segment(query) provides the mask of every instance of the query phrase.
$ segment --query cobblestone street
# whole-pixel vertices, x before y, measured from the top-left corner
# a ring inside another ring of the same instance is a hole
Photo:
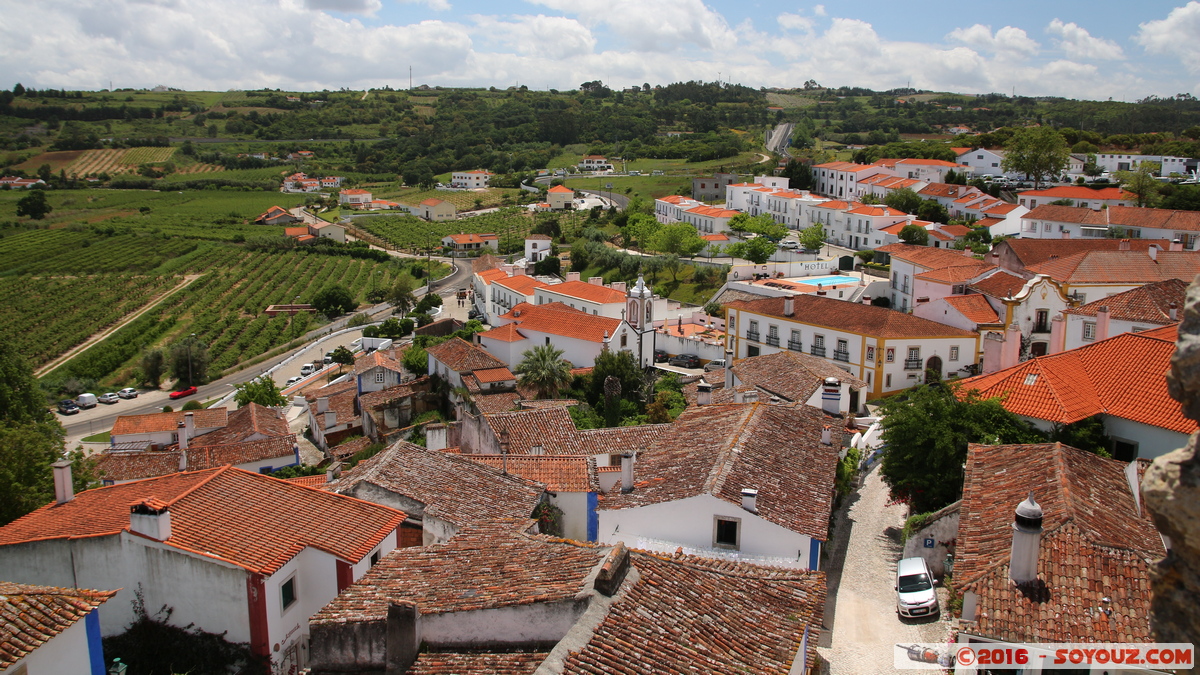
[[[850,495],[835,517],[835,530],[830,559],[834,562],[828,566],[829,592],[824,624],[832,629],[832,646],[819,649],[829,663],[832,675],[899,672],[893,666],[893,646],[898,643],[944,642],[949,634],[944,591],[939,587],[942,611],[938,620],[901,620],[895,610],[896,597],[893,587],[896,564],[902,551],[901,536],[906,510],[904,506],[887,504],[888,492],[876,466],[864,479],[862,487]]]

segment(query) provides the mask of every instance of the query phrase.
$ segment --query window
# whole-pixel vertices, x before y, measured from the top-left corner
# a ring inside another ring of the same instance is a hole
[[[280,588],[281,594],[281,607],[285,610],[294,604],[297,599],[295,575],[293,575],[281,584]]]
[[[380,557],[380,551],[377,550],[371,554],[370,561],[370,566],[372,567],[379,563]]]
[[[723,548],[737,550],[740,545],[740,519],[721,517],[714,517],[714,529],[713,542],[714,548]]]
[[[375,373],[375,383],[384,383],[385,379],[385,375],[382,370]]]
[[[870,362],[874,362],[875,358],[875,346],[868,346],[866,350],[866,360]]]
[[[891,388],[892,384],[892,376],[890,373],[886,374],[885,375],[885,388]]]
[[[820,348],[824,347],[824,335],[814,335],[813,341],[813,345]]]
[[[627,337],[626,333],[623,332],[621,336],[620,344],[621,348],[625,348],[627,345]]]
[[[894,362],[895,358],[895,348],[886,348],[886,362],[890,363]]]
[[[1095,340],[1096,328],[1096,322],[1084,322],[1083,329],[1082,340],[1089,341]]]
[[[949,361],[957,361],[959,358],[959,346],[952,346],[950,348]]]

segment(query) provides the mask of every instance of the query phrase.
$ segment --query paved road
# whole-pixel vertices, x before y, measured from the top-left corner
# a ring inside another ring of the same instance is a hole
[[[938,619],[901,620],[895,610],[895,592],[893,588],[896,564],[902,551],[900,536],[906,513],[905,506],[888,504],[888,491],[876,468],[864,478],[861,488],[849,497],[835,516],[834,540],[829,554],[833,562],[827,570],[829,586],[824,625],[832,628],[832,647],[820,649],[830,662],[832,675],[870,673],[902,673],[893,667],[893,648],[896,643],[945,642],[950,634],[944,590],[938,588],[943,612]]]
[[[781,123],[773,129],[766,144],[767,150],[780,154],[783,154],[785,143],[790,136],[794,127],[794,123]]]

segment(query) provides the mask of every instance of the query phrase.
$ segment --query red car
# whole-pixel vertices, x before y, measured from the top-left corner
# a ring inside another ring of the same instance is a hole
[[[173,400],[183,398],[197,393],[197,387],[191,386],[180,390],[171,392],[168,397]]]

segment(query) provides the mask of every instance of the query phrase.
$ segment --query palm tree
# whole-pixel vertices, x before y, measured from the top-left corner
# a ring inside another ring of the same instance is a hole
[[[540,345],[524,352],[522,361],[516,369],[520,385],[531,387],[536,390],[538,398],[556,398],[559,392],[570,384],[572,377],[570,371],[573,364],[561,358],[564,352],[549,345]]]

